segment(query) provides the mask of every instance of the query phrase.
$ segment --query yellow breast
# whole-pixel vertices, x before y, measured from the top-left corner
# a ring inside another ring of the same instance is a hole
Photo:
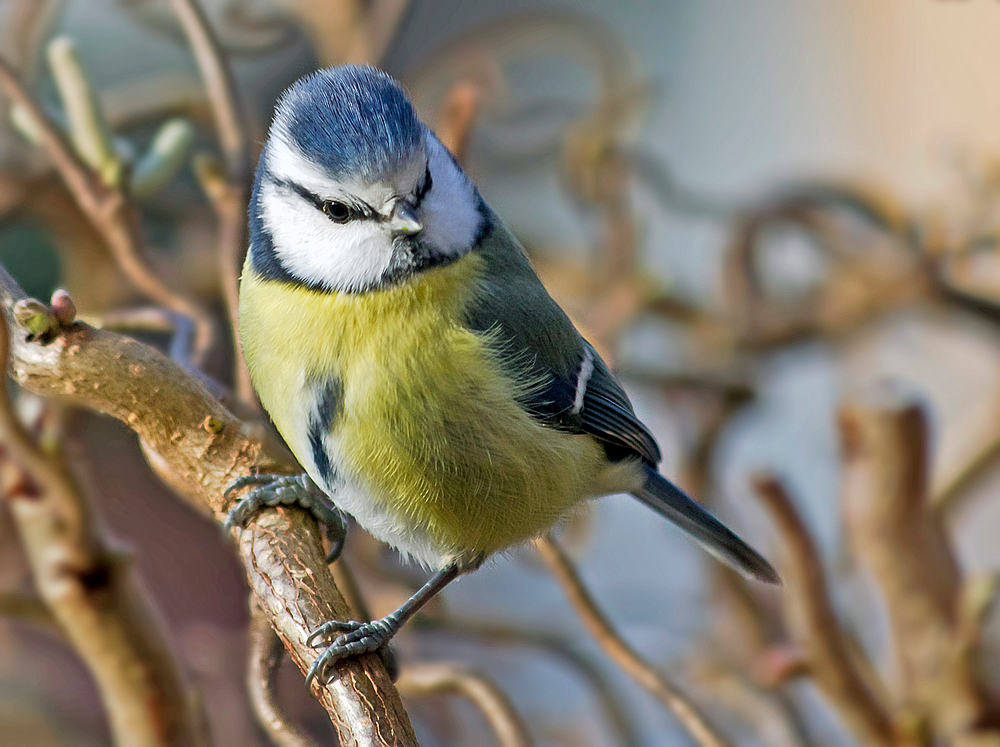
[[[489,338],[462,326],[463,309],[473,301],[481,264],[477,255],[469,255],[455,263],[423,273],[398,286],[361,294],[322,293],[285,283],[263,280],[247,266],[241,286],[240,323],[244,352],[257,392],[281,433],[303,464],[310,464],[307,428],[309,405],[300,396],[307,382],[334,375],[342,385],[342,410],[331,427],[338,452],[330,460],[364,487],[369,499],[411,531],[422,533],[444,553],[459,556],[493,552],[544,531],[580,498],[602,492],[598,479],[607,466],[601,448],[589,437],[562,433],[538,424],[517,404],[532,383],[506,372]]]

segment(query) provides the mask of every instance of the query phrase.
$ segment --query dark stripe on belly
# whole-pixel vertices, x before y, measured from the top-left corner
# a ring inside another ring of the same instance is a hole
[[[340,380],[334,377],[327,380],[320,385],[316,404],[310,418],[308,436],[313,460],[320,475],[328,485],[334,485],[337,481],[323,437],[331,433],[335,423],[342,411],[343,403],[343,388]]]

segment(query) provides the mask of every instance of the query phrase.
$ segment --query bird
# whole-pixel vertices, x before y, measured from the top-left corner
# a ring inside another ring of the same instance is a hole
[[[776,585],[780,576],[762,556],[656,470],[662,452],[596,349],[583,338],[537,277],[521,244],[487,203],[451,153],[418,116],[404,88],[391,76],[371,66],[346,65],[319,70],[295,82],[278,100],[257,166],[248,209],[250,242],[240,281],[238,316],[242,351],[260,402],[304,470],[304,475],[247,475],[230,485],[230,525],[242,526],[266,506],[297,505],[307,509],[342,539],[345,514],[375,537],[434,571],[429,581],[395,612],[372,622],[331,620],[313,631],[308,643],[321,651],[307,673],[307,683],[329,681],[340,659],[380,650],[420,607],[458,576],[474,571],[488,558],[544,534],[587,499],[627,492],[689,534],[714,556],[751,579]]]

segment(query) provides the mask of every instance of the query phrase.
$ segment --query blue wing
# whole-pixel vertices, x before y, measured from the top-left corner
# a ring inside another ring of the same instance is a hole
[[[569,432],[590,434],[602,443],[611,461],[638,457],[653,467],[661,461],[661,453],[653,436],[637,417],[627,396],[593,347],[585,341],[562,310],[549,295],[531,268],[519,244],[495,219],[480,241],[480,250],[486,260],[486,271],[476,300],[467,312],[467,323],[472,328],[495,336],[516,366],[528,366],[531,377],[543,383],[522,404],[529,413],[544,424]],[[585,377],[582,402],[577,399],[582,371]]]

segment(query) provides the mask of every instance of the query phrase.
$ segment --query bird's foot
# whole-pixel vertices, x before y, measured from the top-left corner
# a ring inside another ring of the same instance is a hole
[[[388,643],[399,629],[400,624],[392,614],[384,618],[370,622],[348,621],[330,621],[320,626],[312,632],[307,640],[307,645],[317,647],[324,645],[333,638],[323,653],[313,662],[306,675],[306,685],[309,689],[315,679],[325,685],[329,680],[329,669],[337,662],[343,659],[373,652],[380,651],[391,675],[396,666]]]
[[[347,528],[343,515],[332,503],[327,495],[305,474],[295,476],[271,474],[258,474],[239,478],[228,487],[224,495],[227,500],[247,487],[253,487],[230,511],[224,527],[227,532],[234,527],[245,528],[253,516],[264,508],[283,506],[299,506],[310,512],[325,530],[332,547],[326,559],[332,563],[342,552],[346,538]]]

